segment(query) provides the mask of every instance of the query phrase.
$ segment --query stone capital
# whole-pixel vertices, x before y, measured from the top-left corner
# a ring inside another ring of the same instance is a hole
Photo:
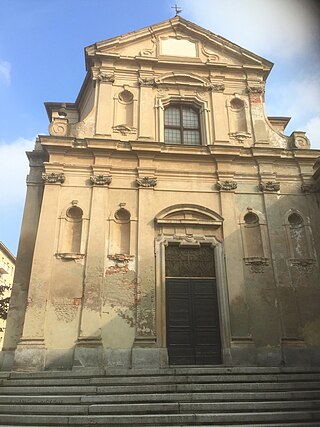
[[[64,183],[65,179],[65,175],[62,173],[55,173],[51,172],[53,173],[43,173],[42,176],[43,181],[47,184],[53,184],[60,183]]]
[[[100,174],[96,175],[91,175],[90,178],[91,183],[95,185],[109,185],[112,181],[112,177],[111,175],[107,175]]]
[[[280,183],[275,181],[268,181],[266,182],[261,182],[259,185],[259,190],[263,192],[276,192],[280,190]]]
[[[157,178],[152,178],[147,176],[142,178],[138,178],[137,177],[136,182],[139,187],[143,187],[148,188],[155,187],[157,184]]]
[[[216,185],[219,190],[228,190],[226,191],[235,190],[237,187],[237,182],[235,181],[228,180],[224,181],[218,181]]]

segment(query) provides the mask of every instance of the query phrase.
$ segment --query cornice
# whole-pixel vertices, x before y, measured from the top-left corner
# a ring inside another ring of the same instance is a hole
[[[281,160],[290,162],[294,160],[299,162],[303,161],[315,163],[316,159],[320,156],[320,150],[314,150],[310,149],[302,150],[289,150],[277,147],[249,147],[221,144],[200,146],[169,145],[161,142],[149,141],[123,141],[118,139],[94,138],[86,138],[60,137],[40,135],[39,140],[46,151],[50,153],[59,153],[76,151],[86,156],[91,152],[98,152],[102,155],[110,155],[110,152],[128,152],[137,153],[141,152],[150,153],[154,153],[183,156],[210,156],[221,159],[225,158],[226,160],[234,158],[251,159],[255,159],[259,162],[272,162]]]

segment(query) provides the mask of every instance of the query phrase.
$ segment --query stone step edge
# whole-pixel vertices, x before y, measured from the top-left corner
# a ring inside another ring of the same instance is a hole
[[[285,413],[290,411],[290,413],[302,411],[320,411],[320,401],[311,400],[309,401],[283,401],[277,402],[273,401],[265,402],[252,402],[248,401],[238,402],[169,402],[139,403],[131,404],[129,408],[127,404],[76,404],[72,405],[50,404],[39,405],[31,404],[25,404],[16,406],[8,403],[0,405],[0,414],[11,415],[9,414],[22,415],[55,415],[58,411],[60,415],[76,416],[79,415],[119,415],[156,414],[161,415],[162,413],[181,414],[208,413],[221,414],[228,413],[246,413],[250,408],[250,413],[272,412],[276,411]]]
[[[302,391],[290,390],[288,391],[264,391],[254,392],[250,391],[245,393],[228,391],[226,392],[203,392],[199,393],[183,392],[127,394],[117,394],[111,395],[107,394],[71,395],[59,395],[55,394],[51,395],[37,395],[25,396],[25,394],[17,395],[0,395],[0,402],[7,400],[13,403],[18,400],[20,404],[28,404],[34,401],[46,400],[47,403],[64,404],[63,400],[73,401],[76,405],[77,403],[86,404],[93,404],[97,402],[113,403],[119,401],[120,399],[126,403],[131,402],[152,402],[155,400],[159,400],[171,402],[175,399],[186,401],[187,399],[206,402],[206,399],[217,399],[217,401],[227,400],[231,402],[254,401],[289,401],[293,399],[300,400],[304,400],[308,399],[315,400],[320,399],[320,390],[314,390]],[[50,402],[54,400],[56,402]]]
[[[209,373],[227,375],[230,374],[263,374],[267,375],[273,373],[320,373],[320,367],[238,367],[169,367],[153,369],[139,369],[135,368],[129,369],[125,368],[121,369],[117,368],[107,368],[103,369],[89,368],[77,368],[69,371],[55,370],[40,371],[35,372],[31,371],[12,371],[0,372],[0,377],[4,376],[13,378],[26,376],[41,377],[59,377],[59,375],[63,377],[111,376],[148,376],[153,374],[160,375],[165,375],[190,374],[202,372],[205,375]]]
[[[50,415],[49,416],[43,415],[34,416],[34,415],[20,415],[2,414],[1,421],[11,423],[18,423],[23,422],[26,426],[30,420],[33,426],[38,425],[38,422],[44,422],[46,426],[57,422],[59,425],[85,425],[92,424],[97,425],[102,424],[110,426],[115,425],[144,425],[151,422],[155,425],[164,425],[169,422],[182,422],[185,427],[185,422],[192,423],[215,422],[247,422],[288,421],[320,421],[320,411],[297,411],[293,413],[289,412],[283,412],[271,411],[269,412],[252,413],[250,412],[240,412],[229,414],[210,414],[206,413],[196,414],[171,414],[151,415],[85,415],[70,416]],[[126,424],[122,424],[125,420]]]
[[[273,382],[278,383],[305,382],[309,381],[311,382],[320,381],[320,373],[305,373],[289,374],[269,374],[268,376],[259,374],[245,375],[247,374],[231,375],[214,375],[210,374],[204,375],[178,375],[172,376],[168,375],[158,376],[157,375],[128,377],[120,376],[106,377],[102,376],[96,377],[65,377],[59,378],[53,377],[43,378],[39,377],[33,378],[18,377],[0,378],[0,385],[23,385],[24,382],[30,385],[42,385],[41,383],[52,385],[56,382],[62,385],[96,385],[104,383],[109,385],[114,384],[125,384],[126,382],[132,384],[150,384],[180,383],[188,383],[203,382],[207,383],[211,381],[215,383],[258,383]]]

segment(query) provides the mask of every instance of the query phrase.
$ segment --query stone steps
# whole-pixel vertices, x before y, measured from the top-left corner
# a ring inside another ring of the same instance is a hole
[[[194,375],[190,376],[186,375],[171,375],[124,377],[104,377],[82,378],[36,378],[32,379],[32,385],[42,386],[61,385],[69,386],[76,385],[108,385],[112,384],[116,385],[145,384],[196,383],[237,383],[268,382],[276,382],[278,383],[283,381],[288,382],[320,381],[320,374],[304,373],[294,375],[290,374],[250,375],[241,374],[235,375]],[[25,386],[30,384],[30,379],[26,378],[19,379],[11,378],[0,379],[1,386]]]
[[[250,412],[221,413],[187,414],[167,414],[163,413],[154,415],[84,415],[71,416],[51,415],[17,415],[1,414],[1,423],[7,423],[4,425],[25,426],[37,426],[41,425],[46,426],[62,426],[66,425],[70,426],[86,425],[102,425],[110,427],[119,425],[128,426],[147,426],[172,425],[177,426],[214,425],[240,425],[245,426],[260,422],[260,426],[265,425],[269,426],[270,421],[281,427],[281,422],[301,422],[305,427],[311,425],[320,425],[320,411],[306,412],[308,411],[280,412],[273,411],[256,413]]]
[[[175,414],[194,413],[229,412],[246,412],[250,406],[251,411],[259,412],[268,411],[293,411],[319,409],[320,400],[314,400],[310,401],[301,401],[279,402],[275,401],[263,402],[252,402],[248,401],[236,402],[214,402],[182,403],[178,402],[174,403],[130,403],[130,414],[146,414],[169,413]],[[86,415],[97,414],[101,415],[120,414],[124,414],[128,412],[128,408],[126,404],[122,403],[118,404],[75,404],[71,405],[63,404],[41,404],[19,404],[19,410],[26,414],[46,414],[55,415],[58,409],[60,415],[78,415],[82,414]],[[17,407],[10,404],[0,404],[0,414],[16,414]]]
[[[268,382],[257,382],[255,383],[198,383],[176,384],[160,384],[136,385],[132,384],[128,385],[86,386],[80,385],[66,386],[62,385],[50,386],[2,386],[0,389],[0,395],[7,394],[15,395],[16,394],[22,395],[41,394],[87,394],[120,394],[155,393],[160,392],[164,393],[189,392],[205,392],[239,391],[244,392],[248,391],[295,390],[303,390],[307,389],[320,390],[320,382],[292,382],[288,383],[284,382],[280,383]]]
[[[192,368],[181,367],[151,370],[124,370],[114,369],[107,371],[94,369],[70,372],[42,372],[32,373],[22,372],[0,373],[0,426],[78,426],[82,425],[129,426],[234,426],[276,426],[281,427],[320,426],[320,370],[284,368],[216,368],[210,367]]]

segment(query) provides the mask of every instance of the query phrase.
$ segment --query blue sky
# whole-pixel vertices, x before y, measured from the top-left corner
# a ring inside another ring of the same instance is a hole
[[[183,8],[182,16],[258,54],[275,63],[267,84],[266,106],[268,115],[293,116],[285,133],[289,134],[294,130],[305,130],[314,148],[320,149],[320,37],[319,6],[312,0],[218,0],[105,0],[0,0],[0,189],[0,239],[12,252],[16,253],[25,193],[25,179],[28,169],[24,151],[31,150],[36,135],[48,133],[48,119],[43,105],[44,101],[59,101],[74,102],[85,76],[84,47],[96,42],[165,20],[175,15],[171,6],[176,3]]]

